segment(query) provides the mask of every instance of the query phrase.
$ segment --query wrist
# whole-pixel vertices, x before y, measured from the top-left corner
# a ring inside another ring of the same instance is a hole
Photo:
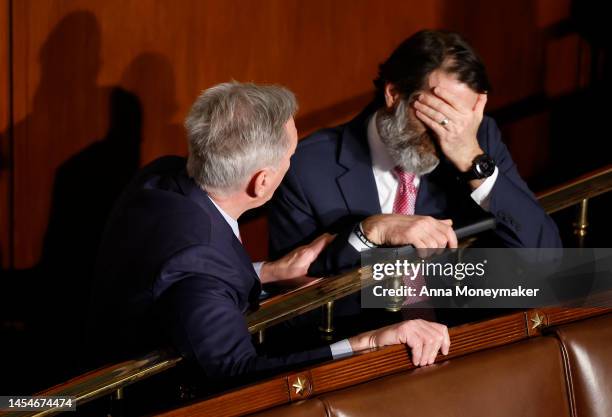
[[[274,275],[274,262],[263,262],[260,270],[260,274],[259,277],[262,284],[265,283],[273,282],[275,280]]]
[[[372,335],[373,331],[363,333],[352,337],[348,339],[350,345],[353,352],[363,351],[372,347],[370,342]]]
[[[383,243],[380,236],[379,227],[377,226],[380,222],[375,219],[379,216],[375,215],[367,218],[358,225],[363,235],[370,243],[374,245],[379,246]]]
[[[378,247],[378,245],[370,240],[368,238],[365,234],[362,228],[362,224],[360,223],[354,226],[353,233],[359,240],[364,247],[372,249]]]
[[[471,152],[466,153],[465,157],[455,163],[456,168],[462,173],[466,173],[472,169],[473,162],[476,157],[485,153],[480,147],[475,147]]]

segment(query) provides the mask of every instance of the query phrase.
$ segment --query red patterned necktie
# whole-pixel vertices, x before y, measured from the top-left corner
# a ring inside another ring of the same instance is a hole
[[[417,193],[417,189],[414,184],[415,174],[404,171],[400,168],[397,167],[393,169],[398,180],[398,186],[393,207],[393,213],[409,215],[413,215],[414,213]]]
[[[414,215],[417,194],[418,190],[414,183],[415,177],[414,173],[407,172],[396,166],[394,172],[398,180],[398,186],[393,208],[393,213],[408,215]],[[412,281],[409,276],[404,276],[404,285],[410,286],[416,289],[417,294],[405,300],[404,305],[414,304],[419,302],[426,301],[428,297],[418,295],[425,282],[424,278],[421,274],[417,274]]]

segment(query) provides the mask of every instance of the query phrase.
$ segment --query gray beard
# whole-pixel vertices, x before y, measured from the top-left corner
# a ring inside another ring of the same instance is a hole
[[[395,165],[407,172],[413,173],[419,176],[432,172],[439,165],[439,160],[433,139],[427,130],[420,132],[414,122],[409,120],[406,101],[401,99],[392,111],[382,107],[376,114],[376,126],[380,137]]]

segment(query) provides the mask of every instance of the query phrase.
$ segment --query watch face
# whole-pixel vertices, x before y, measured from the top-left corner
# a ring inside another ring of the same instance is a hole
[[[479,178],[486,178],[492,175],[495,169],[495,162],[487,155],[480,155],[474,162],[474,170],[478,177]]]

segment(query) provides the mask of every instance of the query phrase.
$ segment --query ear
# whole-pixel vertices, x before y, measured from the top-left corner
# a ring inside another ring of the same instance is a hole
[[[389,108],[393,107],[398,99],[399,94],[398,94],[396,89],[394,85],[390,83],[386,83],[385,86],[384,90],[384,94],[386,105]]]
[[[246,190],[248,195],[253,198],[258,198],[265,195],[270,185],[270,180],[271,178],[269,169],[265,168],[261,170],[254,173],[249,182]]]

